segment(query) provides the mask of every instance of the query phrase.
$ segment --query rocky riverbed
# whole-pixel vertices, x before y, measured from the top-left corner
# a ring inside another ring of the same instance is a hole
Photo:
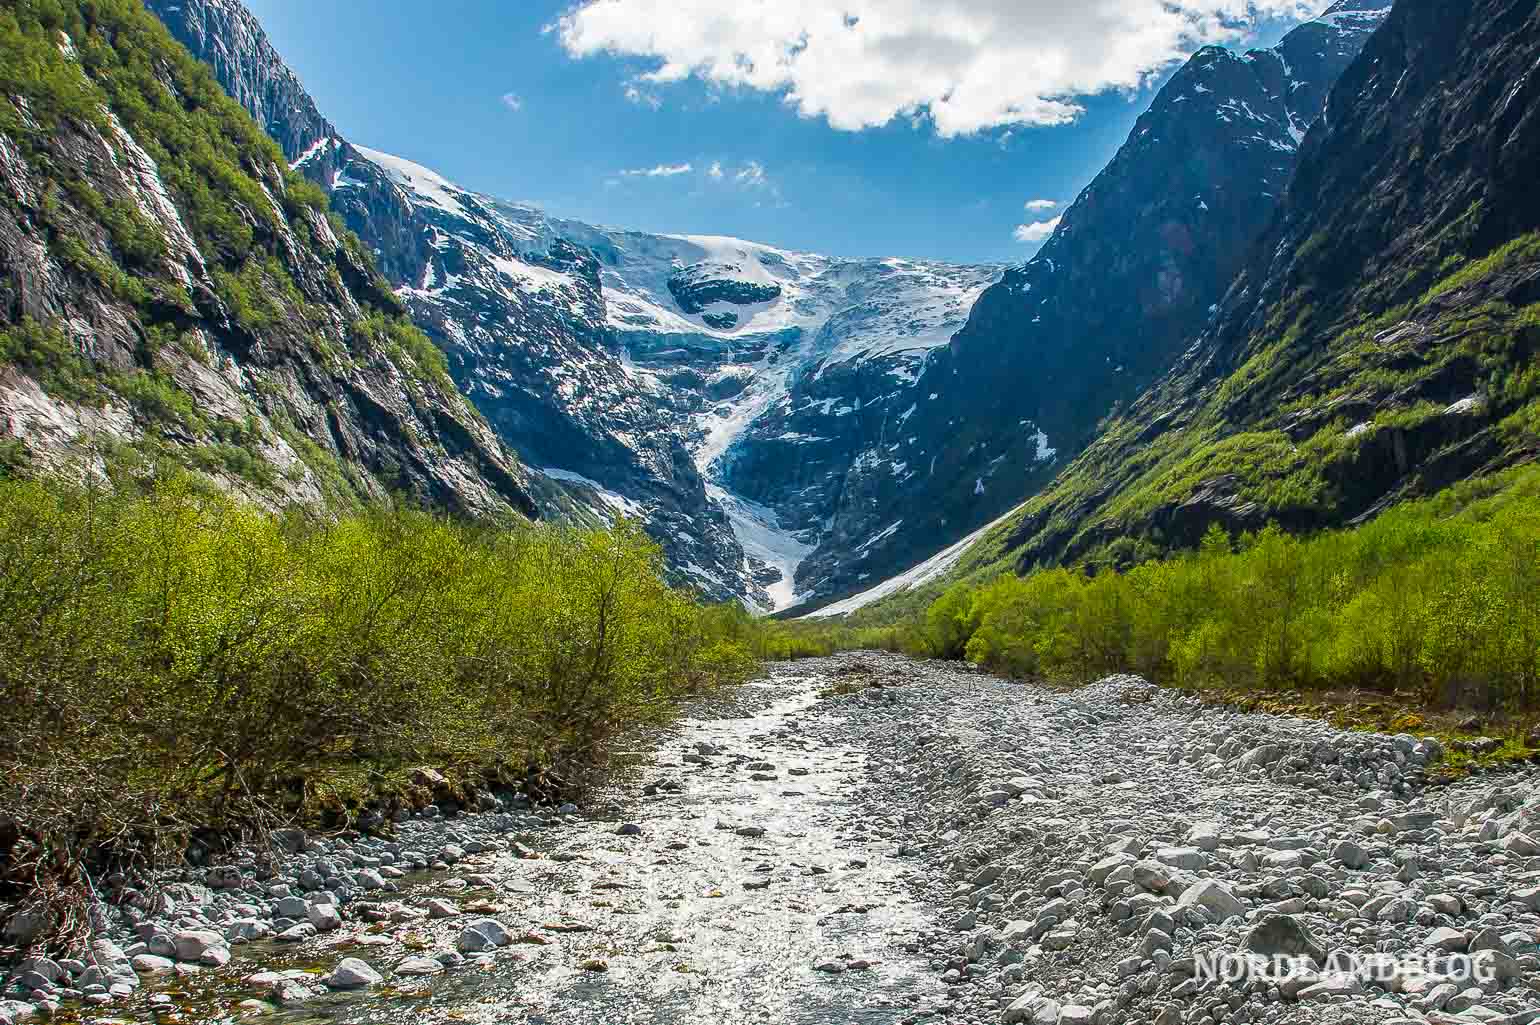
[[[1442,753],[1433,740],[1340,732],[1317,722],[1208,708],[1126,676],[1068,693],[993,680],[958,666],[858,653],[774,666],[766,680],[698,706],[625,776],[585,808],[532,809],[513,799],[479,814],[417,815],[372,838],[281,837],[291,848],[276,875],[240,859],[188,874],[135,904],[101,908],[99,940],[72,959],[23,962],[8,972],[0,1020],[370,1022],[898,1023],[919,1021],[1067,1023],[1490,1023],[1540,1022],[1540,774],[1529,770],[1437,787],[1426,782]]]

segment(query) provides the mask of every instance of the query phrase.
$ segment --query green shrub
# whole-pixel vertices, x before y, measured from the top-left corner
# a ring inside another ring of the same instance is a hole
[[[1010,676],[1081,680],[1126,667],[1183,685],[1225,684],[1271,688],[1358,688],[1417,691],[1430,706],[1470,705],[1491,711],[1532,709],[1540,695],[1540,469],[1530,467],[1453,489],[1430,500],[1398,506],[1363,526],[1300,539],[1272,527],[1233,539],[1214,526],[1196,551],[1093,576],[1058,568],[951,587],[923,615],[902,625],[903,642],[948,656],[962,643],[967,659]]]
[[[406,509],[370,509],[328,518],[301,509],[280,516],[243,504],[186,476],[172,476],[142,493],[110,492],[48,480],[0,480],[0,892],[35,886],[40,865],[54,885],[82,887],[84,856],[173,852],[193,828],[237,829],[317,813],[317,787],[339,775],[388,773],[413,764],[459,767],[512,780],[548,771],[570,781],[600,763],[623,730],[667,720],[683,695],[744,679],[755,671],[754,626],[741,614],[698,605],[663,582],[659,549],[632,525],[601,531],[536,524],[497,530]]]

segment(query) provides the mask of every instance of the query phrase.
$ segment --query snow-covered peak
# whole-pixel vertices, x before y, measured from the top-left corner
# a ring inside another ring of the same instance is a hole
[[[1314,21],[1337,29],[1373,29],[1389,15],[1391,7],[1380,0],[1340,0]]]

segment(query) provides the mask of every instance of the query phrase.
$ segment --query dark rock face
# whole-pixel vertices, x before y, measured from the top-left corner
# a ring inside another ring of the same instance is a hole
[[[1519,379],[1540,352],[1540,336],[1523,312],[1540,299],[1540,198],[1533,187],[1533,168],[1540,155],[1540,93],[1529,71],[1540,56],[1540,18],[1532,4],[1507,0],[1401,0],[1332,90],[1320,123],[1306,138],[1292,183],[1268,228],[1254,246],[1211,323],[1167,375],[1113,422],[1054,486],[1030,503],[1006,540],[1019,565],[1082,556],[1122,536],[1143,536],[1167,545],[1191,545],[1211,523],[1252,527],[1270,521],[1303,530],[1361,520],[1392,504],[1535,456],[1540,442],[1501,423],[1534,399],[1529,391],[1494,384]],[[1128,501],[1151,481],[1166,481],[1158,500]]]
[[[306,155],[325,162],[336,150],[328,142],[339,138],[332,125],[321,115],[310,96],[270,43],[256,18],[240,4],[198,2],[184,3],[180,0],[144,0],[146,8],[160,19],[192,53],[210,64],[222,85],[278,143],[291,163]]]
[[[1296,28],[1275,48],[1238,54],[1216,47],[1201,50],[1165,85],[1112,161],[1065,212],[1054,235],[1028,264],[1008,272],[977,301],[963,330],[922,368],[914,408],[888,409],[889,421],[874,428],[902,472],[872,475],[854,465],[847,480],[850,500],[836,513],[833,531],[802,569],[826,596],[892,575],[994,518],[1043,486],[1095,436],[1101,419],[1132,400],[1168,369],[1203,325],[1267,224],[1294,168],[1299,141],[1319,114],[1329,87],[1349,64],[1383,14],[1373,0],[1348,0],[1322,19]],[[848,557],[850,540],[870,537],[901,519],[900,526],[857,567]],[[900,427],[891,418],[909,411]]]
[[[649,534],[659,541],[679,578],[722,600],[740,596],[752,585],[740,579],[745,556],[722,512],[709,501],[703,478],[691,458],[673,393],[637,376],[610,324],[597,254],[557,234],[539,211],[465,192],[426,169],[386,154],[350,147],[350,158],[330,184],[335,208],[354,229],[387,228],[372,241],[383,250],[396,234],[416,236],[404,252],[423,255],[420,270],[404,259],[400,267],[416,275],[401,281],[398,294],[413,316],[447,354],[454,379],[502,437],[531,466],[548,470],[550,477],[600,514],[642,514]]]
[[[682,310],[690,314],[698,314],[714,303],[726,303],[743,306],[776,300],[781,294],[780,286],[770,282],[747,281],[734,276],[742,273],[743,268],[738,265],[720,266],[702,263],[681,268],[668,278],[667,287]],[[736,314],[727,313],[733,318],[736,322]]]
[[[486,515],[535,512],[526,474],[450,382],[426,363],[377,343],[361,324],[402,324],[400,306],[367,258],[335,233],[325,215],[290,199],[291,179],[241,114],[192,106],[134,137],[132,115],[113,109],[104,124],[67,118],[46,129],[31,120],[0,140],[0,323],[12,331],[25,320],[58,331],[81,357],[89,383],[62,387],[59,355],[0,366],[0,423],[44,466],[77,459],[96,466],[102,445],[173,457],[261,503],[385,497],[399,491],[459,512]],[[223,125],[230,133],[246,195],[266,195],[268,210],[235,205],[251,240],[238,256],[192,214],[182,179],[164,175],[148,149],[165,153],[175,139],[151,137],[166,120],[176,132]],[[159,47],[167,88],[186,90],[200,70],[155,30],[139,45]],[[141,226],[135,254],[124,250],[121,231],[100,214],[105,207]],[[242,275],[259,316],[237,308],[227,281]],[[100,72],[79,63],[71,46],[59,46],[67,70],[89,84]],[[97,199],[89,205],[53,185],[74,177]],[[7,96],[9,103],[36,104],[36,96]]]

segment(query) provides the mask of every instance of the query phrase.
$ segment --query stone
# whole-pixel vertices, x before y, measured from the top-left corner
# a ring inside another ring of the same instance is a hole
[[[1321,975],[1319,980],[1299,991],[1298,998],[1302,1003],[1317,1000],[1330,1000],[1338,997],[1363,995],[1366,991],[1364,984],[1356,975],[1340,972]]]
[[[1472,954],[1487,950],[1497,951],[1506,954],[1510,953],[1507,943],[1496,929],[1491,927],[1486,927],[1478,931],[1471,937],[1467,949]]]
[[[445,970],[445,966],[439,961],[433,958],[423,957],[413,957],[407,959],[397,966],[394,974],[398,976],[417,977],[438,974]]]
[[[429,919],[440,919],[452,917],[460,914],[460,909],[452,902],[434,897],[426,902],[426,907]]]
[[[341,927],[342,922],[340,914],[335,905],[327,903],[314,903],[309,905],[307,910],[309,923],[316,931],[321,932],[333,931]]]
[[[1358,870],[1366,868],[1371,864],[1371,857],[1365,849],[1353,841],[1343,840],[1334,847],[1332,856],[1350,869]]]
[[[1504,840],[1502,845],[1504,850],[1509,854],[1521,857],[1533,857],[1540,854],[1540,842],[1526,833],[1516,832],[1508,835]]]
[[[1127,854],[1119,853],[1104,858],[1093,865],[1089,872],[1089,878],[1093,885],[1100,886],[1105,885],[1109,876],[1117,869],[1135,864],[1135,859]]]
[[[162,974],[174,971],[176,966],[174,961],[168,958],[146,953],[132,957],[131,962],[134,971],[142,975]]]
[[[1327,956],[1327,947],[1295,916],[1274,913],[1265,915],[1247,930],[1241,946],[1245,951],[1268,957],[1309,957],[1318,965],[1325,965]]]
[[[331,989],[342,990],[360,989],[380,984],[383,980],[382,976],[367,963],[357,958],[344,958],[331,973],[322,978],[322,983]]]
[[[1197,847],[1182,847],[1160,849],[1155,853],[1154,858],[1159,863],[1175,869],[1195,871],[1204,867],[1206,860],[1202,852]]]
[[[1199,822],[1194,825],[1187,835],[1186,841],[1189,845],[1202,851],[1211,852],[1218,850],[1221,844],[1221,825],[1216,822]]]
[[[1452,953],[1465,951],[1469,943],[1469,937],[1463,930],[1447,927],[1441,927],[1434,930],[1429,936],[1426,942],[1428,948]]]
[[[187,962],[199,962],[209,951],[225,948],[225,939],[216,932],[202,930],[183,930],[175,934],[173,938],[175,956],[177,960]]]
[[[1221,922],[1231,917],[1245,915],[1246,907],[1224,884],[1214,880],[1202,880],[1185,890],[1177,901],[1178,907],[1202,907],[1213,915],[1216,921]]]
[[[1061,1006],[1055,1001],[1037,992],[1030,992],[1020,997],[1006,1008],[1002,1020],[1009,1025],[1020,1023],[1027,1025],[1057,1025]]]
[[[466,926],[457,939],[456,948],[463,953],[480,953],[508,945],[513,942],[513,936],[501,922],[491,918],[483,918],[472,922]]]

